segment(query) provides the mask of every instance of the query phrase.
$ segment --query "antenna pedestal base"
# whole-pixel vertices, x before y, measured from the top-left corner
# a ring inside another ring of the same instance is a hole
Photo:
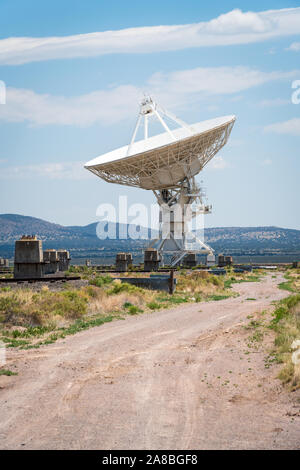
[[[160,207],[160,218],[159,237],[150,243],[149,248],[153,248],[159,251],[162,259],[165,253],[172,256],[171,262],[171,266],[175,266],[188,254],[213,254],[213,249],[198,238],[196,234],[190,228],[195,217],[201,214],[203,215],[211,212],[211,206],[208,206],[203,203],[203,194],[197,185],[194,178],[187,178],[175,188],[157,191],[153,191]]]

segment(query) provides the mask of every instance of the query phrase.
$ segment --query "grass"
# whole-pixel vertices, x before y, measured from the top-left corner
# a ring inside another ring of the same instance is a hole
[[[234,273],[234,274],[229,271],[228,276],[224,283],[225,288],[231,288],[234,283],[251,282],[259,282],[261,281],[261,277],[263,273],[261,271],[257,274],[248,274],[247,272],[243,274],[241,273]]]
[[[211,295],[209,299],[209,300],[214,301],[218,301],[226,299],[232,296],[228,295]]]
[[[294,292],[295,291],[294,289],[291,281],[286,281],[288,282],[283,282],[279,284],[278,285],[279,288],[283,290],[286,290],[290,292]]]
[[[21,340],[17,341],[8,337],[1,337],[2,341],[8,343],[7,346],[10,347],[18,347],[21,349],[27,349],[38,348],[43,345],[51,344],[55,342],[59,339],[63,339],[69,335],[73,335],[81,331],[94,327],[103,325],[105,323],[113,321],[114,316],[108,315],[110,316],[94,318],[86,321],[82,320],[78,320],[73,323],[67,327],[62,327],[57,329],[44,339],[40,341],[32,343],[28,341],[23,341]]]
[[[150,301],[147,305],[147,307],[151,310],[159,310],[162,306],[161,304],[153,301],[151,303]]]
[[[131,315],[135,315],[139,313],[143,313],[143,310],[138,307],[134,305],[131,305],[128,309],[128,313]]]
[[[283,277],[287,280],[286,281],[279,284],[278,286],[280,289],[295,293],[300,292],[300,269],[288,269]]]
[[[125,310],[126,308],[128,312],[130,315],[135,315],[139,313],[143,313],[143,310],[135,305],[133,305],[129,302],[125,302],[123,306],[124,306]]]
[[[7,376],[13,376],[18,375],[17,373],[7,369],[0,369],[0,376],[4,375]]]
[[[259,330],[254,333],[248,339],[249,343],[248,344],[249,347],[253,347],[254,345],[254,344],[262,342],[264,335],[263,331]]]

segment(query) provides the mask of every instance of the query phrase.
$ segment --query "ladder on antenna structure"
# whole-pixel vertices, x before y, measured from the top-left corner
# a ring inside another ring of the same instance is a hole
[[[180,262],[188,253],[186,252],[181,252],[178,254],[173,255],[170,262],[170,266],[172,267],[176,267]]]

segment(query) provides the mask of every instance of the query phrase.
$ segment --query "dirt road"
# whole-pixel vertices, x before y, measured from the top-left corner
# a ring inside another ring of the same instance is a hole
[[[265,369],[265,352],[249,352],[245,340],[248,334],[242,325],[249,322],[247,315],[269,306],[272,301],[284,297],[287,293],[276,288],[282,277],[267,275],[262,282],[237,284],[234,288],[241,296],[216,302],[187,304],[171,310],[131,317],[88,330],[37,350],[20,351],[12,350],[9,354],[7,367],[16,367],[19,376],[0,377],[0,449],[231,449],[300,448],[299,394],[285,392],[276,378],[277,366]]]

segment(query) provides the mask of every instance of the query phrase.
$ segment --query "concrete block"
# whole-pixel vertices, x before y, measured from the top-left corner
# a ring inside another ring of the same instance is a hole
[[[59,266],[59,260],[58,256],[57,251],[53,249],[48,249],[50,250],[45,250],[43,253],[43,257],[45,265],[45,274],[54,274],[58,272]]]
[[[116,258],[116,270],[120,272],[125,272],[128,270],[128,266],[127,253],[117,253]]]
[[[15,255],[14,259],[15,263],[42,263],[43,261],[42,241],[37,239],[36,237],[26,237],[24,236],[20,240],[15,241]]]
[[[233,260],[232,256],[226,256],[225,258],[225,262],[226,266],[229,266],[233,264]]]
[[[45,274],[45,265],[42,263],[15,263],[14,266],[14,279],[19,279],[42,278]]]
[[[9,267],[9,261],[8,259],[0,258],[0,267],[4,268]]]
[[[152,248],[148,248],[144,253],[144,270],[147,271],[157,271],[159,267],[160,261],[160,256],[158,250]]]
[[[206,260],[206,265],[210,267],[210,266],[214,266],[216,263],[215,255],[213,254],[208,254]]]
[[[15,242],[14,270],[14,278],[18,279],[39,278],[44,277],[45,271],[43,260],[42,241],[37,239],[36,236],[22,236],[21,239]]]
[[[70,263],[71,258],[70,257],[69,251],[65,250],[58,250],[57,253],[59,261],[59,266],[58,268],[60,272],[66,271],[69,269]]]
[[[218,257],[218,266],[220,267],[224,267],[226,264],[225,260],[225,256],[222,254],[221,253]]]
[[[189,267],[193,267],[197,266],[197,255],[194,253],[190,253],[186,255],[183,260],[183,266]]]

